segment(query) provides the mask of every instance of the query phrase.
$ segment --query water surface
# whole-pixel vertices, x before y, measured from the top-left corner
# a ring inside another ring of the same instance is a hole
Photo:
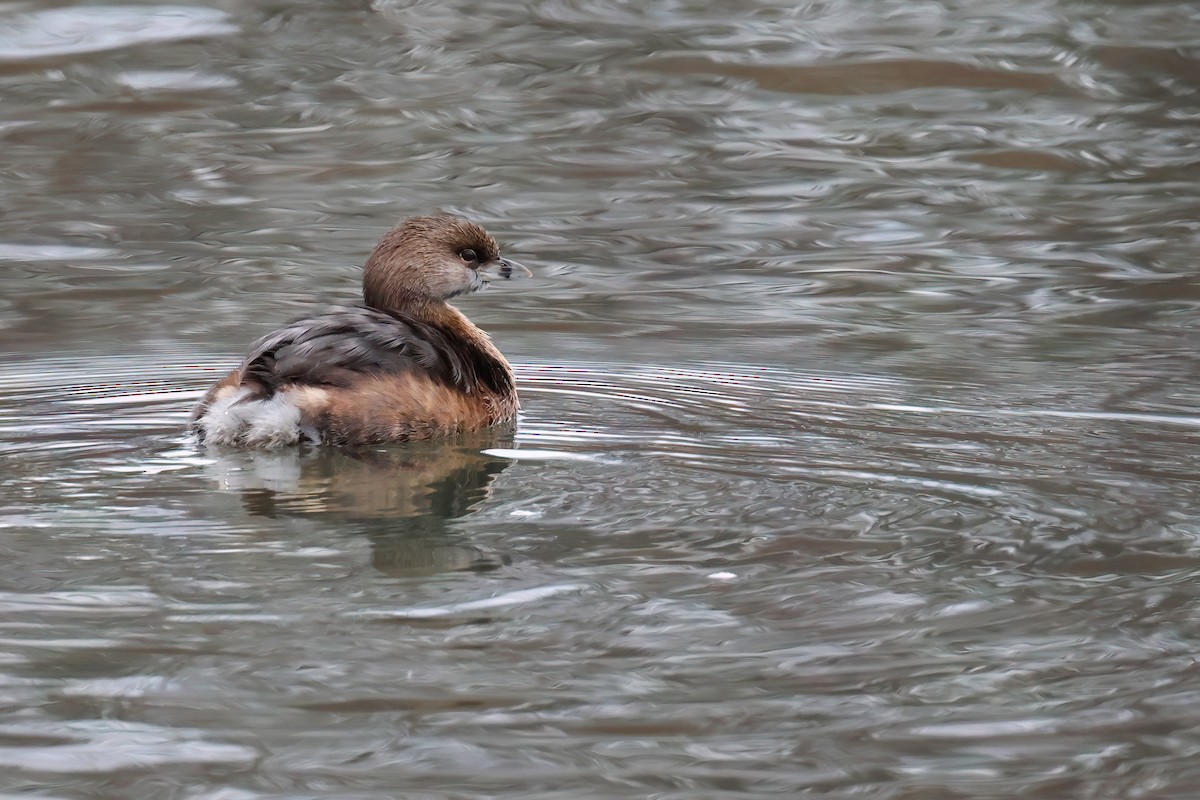
[[[0,3],[0,576],[0,796],[62,799],[557,798],[1190,798],[1200,794],[1200,534],[1198,324],[1200,17],[1190,4],[1097,2],[538,2],[226,2],[190,3]],[[199,447],[184,430],[188,408],[261,332],[328,303],[354,302],[364,254],[396,218],[441,207],[482,221],[537,277],[460,303],[514,361],[525,409],[517,430],[369,452],[224,453]]]

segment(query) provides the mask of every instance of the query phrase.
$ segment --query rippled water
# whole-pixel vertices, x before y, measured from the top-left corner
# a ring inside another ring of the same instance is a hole
[[[1200,437],[1197,249],[1200,244],[1200,15],[1193,4],[1128,2],[647,2],[211,2],[207,4],[0,2],[0,651],[0,796],[43,798],[629,798],[1192,798],[1200,795]],[[395,218],[436,208],[463,212],[485,224],[537,277],[461,303],[514,361],[526,410],[516,430],[373,452],[234,453],[202,449],[183,430],[189,406],[259,333],[325,303],[353,302],[364,253]]]

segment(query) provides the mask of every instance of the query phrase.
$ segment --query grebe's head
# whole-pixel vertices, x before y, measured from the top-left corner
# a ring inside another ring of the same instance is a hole
[[[482,289],[495,277],[508,278],[531,274],[522,265],[501,257],[495,239],[479,226],[463,218],[449,215],[411,217],[384,235],[369,257],[364,270],[364,298],[368,306],[384,310],[399,310],[409,306],[441,301]]]

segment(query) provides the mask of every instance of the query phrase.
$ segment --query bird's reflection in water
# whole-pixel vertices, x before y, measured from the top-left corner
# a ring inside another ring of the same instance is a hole
[[[364,533],[372,543],[372,565],[383,573],[401,575],[459,570],[490,571],[510,563],[508,556],[456,541],[459,535],[450,529],[451,520],[470,514],[489,494],[492,480],[512,462],[481,453],[486,448],[511,448],[514,433],[510,426],[469,435],[383,447],[348,449],[322,448],[291,448],[274,452],[214,453],[222,486],[241,493],[243,507],[251,514],[273,518],[302,517],[352,522],[351,529]]]

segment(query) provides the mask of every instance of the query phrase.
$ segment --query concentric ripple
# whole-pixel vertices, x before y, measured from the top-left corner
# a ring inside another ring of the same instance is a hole
[[[1191,563],[1198,553],[1167,517],[1144,517],[1131,532],[1126,508],[1153,498],[1169,515],[1194,502],[1200,418],[1170,409],[1146,410],[1148,390],[1132,393],[1112,384],[1104,395],[1073,397],[1049,386],[1042,397],[1007,397],[1001,409],[983,389],[894,378],[709,364],[690,369],[578,364],[517,366],[524,411],[514,439],[510,432],[387,455],[401,462],[432,458],[442,469],[407,470],[406,481],[435,481],[444,474],[481,471],[480,495],[490,483],[517,484],[538,516],[569,506],[586,515],[590,526],[616,531],[657,526],[702,529],[734,520],[761,535],[807,530],[813,535],[885,541],[901,519],[906,541],[936,544],[936,552],[910,551],[922,558],[995,558],[1049,568],[1094,570],[1106,556],[1164,558],[1171,564]],[[307,452],[242,455],[199,448],[186,432],[186,414],[207,383],[223,373],[226,362],[173,362],[131,367],[125,360],[62,358],[11,365],[0,374],[0,449],[16,478],[36,472],[48,489],[90,499],[106,485],[155,492],[165,473],[176,473],[190,494],[208,487],[275,493],[273,508],[342,508],[345,514],[430,513],[394,487],[387,491],[371,475],[381,464],[368,459],[354,471]],[[38,492],[19,515],[66,514],[62,505],[40,506]],[[314,469],[324,476],[314,487],[305,482]]]

